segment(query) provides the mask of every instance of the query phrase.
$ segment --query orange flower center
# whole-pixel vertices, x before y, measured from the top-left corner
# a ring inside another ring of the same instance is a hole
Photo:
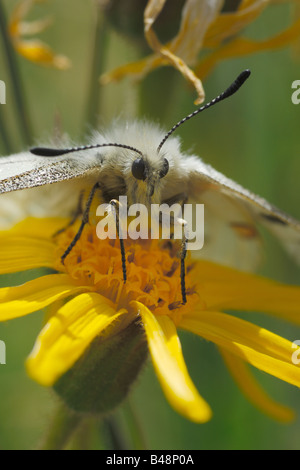
[[[167,240],[124,240],[127,280],[124,284],[120,244],[120,240],[101,240],[97,237],[95,228],[91,226],[86,226],[79,240],[66,258],[63,265],[60,258],[74,238],[76,231],[75,227],[69,228],[56,237],[58,261],[57,267],[58,271],[65,271],[74,279],[85,285],[93,286],[96,291],[108,298],[119,306],[128,307],[131,301],[136,300],[142,303],[157,314],[166,314],[174,316],[175,311],[185,309],[182,302],[180,267],[180,243]],[[200,301],[195,291],[192,279],[193,264],[187,255],[186,264],[186,276],[185,280],[187,299],[187,303],[191,308],[191,302]]]

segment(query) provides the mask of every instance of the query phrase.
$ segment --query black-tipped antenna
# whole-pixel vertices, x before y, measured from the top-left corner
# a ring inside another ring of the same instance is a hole
[[[187,116],[174,125],[171,129],[165,136],[158,146],[157,151],[159,152],[166,141],[173,132],[182,124],[206,109],[210,108],[212,106],[236,93],[239,89],[249,77],[251,73],[251,70],[246,70],[241,73],[233,83],[222,93],[214,99],[208,103]]]
[[[141,151],[133,147],[127,145],[112,143],[103,143],[105,144],[90,145],[78,147],[63,149],[56,149],[40,147],[36,147],[29,150],[31,153],[38,156],[51,157],[61,156],[70,153],[79,151],[83,151],[103,147],[117,147],[127,149],[135,152],[142,156],[143,156]]]

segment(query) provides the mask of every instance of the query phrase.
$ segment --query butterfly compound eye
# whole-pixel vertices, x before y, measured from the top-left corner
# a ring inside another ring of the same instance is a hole
[[[169,170],[169,163],[167,159],[165,158],[164,157],[163,164],[163,168],[161,169],[159,173],[159,177],[162,178],[166,176]]]
[[[132,167],[131,169],[133,177],[139,180],[145,180],[147,176],[146,171],[146,166],[144,161],[142,158],[138,158],[132,163]]]

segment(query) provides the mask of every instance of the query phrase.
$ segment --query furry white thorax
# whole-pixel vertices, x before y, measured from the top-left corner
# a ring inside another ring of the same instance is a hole
[[[94,132],[91,144],[113,143],[129,145],[142,152],[144,160],[148,169],[148,178],[144,181],[135,179],[132,174],[132,164],[139,156],[136,152],[121,148],[111,147],[99,149],[99,157],[102,163],[103,179],[105,187],[110,188],[108,194],[116,198],[120,195],[117,191],[126,183],[122,193],[127,195],[129,204],[141,203],[148,206],[152,203],[161,203],[164,199],[169,199],[182,192],[186,181],[196,159],[199,165],[199,158],[186,155],[182,153],[180,139],[172,136],[165,143],[159,153],[157,149],[166,132],[156,125],[146,121],[134,121],[129,123],[115,124],[108,130],[102,133]],[[169,162],[169,170],[165,178],[158,178],[165,157]],[[153,197],[149,196],[153,191]]]

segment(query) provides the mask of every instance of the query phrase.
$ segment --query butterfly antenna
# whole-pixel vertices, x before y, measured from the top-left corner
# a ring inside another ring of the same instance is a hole
[[[169,132],[168,132],[160,143],[157,150],[159,152],[166,141],[175,130],[182,124],[195,116],[201,112],[211,107],[221,101],[231,96],[239,90],[240,88],[249,77],[251,73],[250,70],[244,70],[236,79],[225,91],[208,103],[187,116],[181,120],[171,128]]]
[[[31,148],[30,151],[34,155],[46,157],[53,157],[60,156],[79,151],[83,151],[103,147],[117,147],[127,149],[135,152],[142,156],[143,156],[141,151],[133,147],[127,145],[112,143],[103,143],[105,144],[90,145],[71,148],[63,149],[58,149],[39,147]]]

